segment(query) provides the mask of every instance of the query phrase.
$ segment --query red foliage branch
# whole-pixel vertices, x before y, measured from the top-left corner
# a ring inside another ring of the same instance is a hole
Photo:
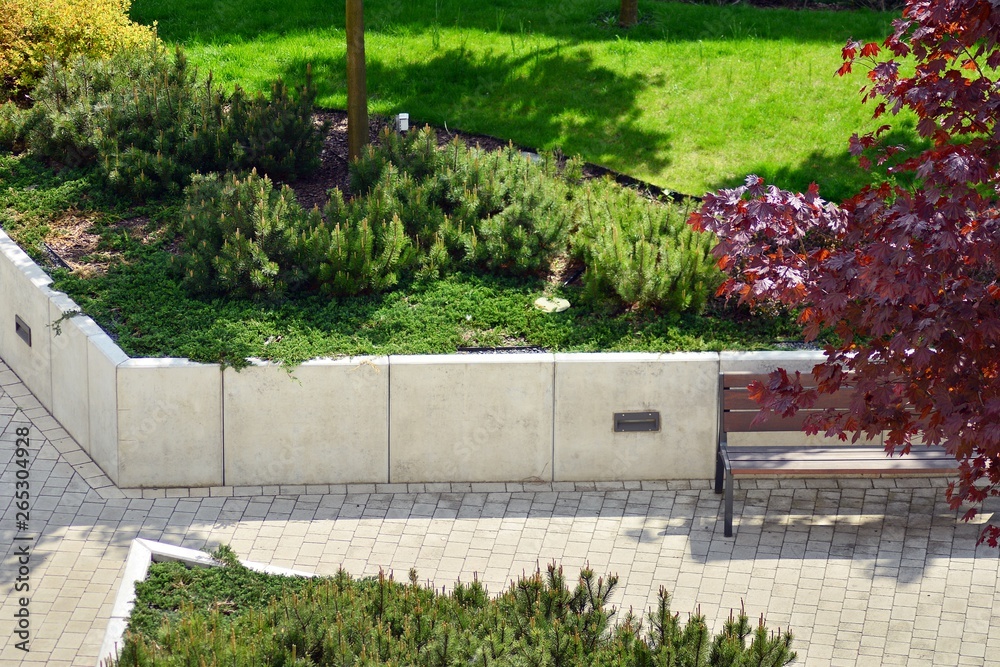
[[[957,458],[959,474],[946,491],[951,506],[976,505],[1000,492],[1000,127],[997,122],[1000,111],[1000,6],[986,0],[910,0],[883,44],[850,42],[844,48],[841,76],[860,63],[869,67],[862,99],[876,102],[875,118],[908,109],[917,115],[917,133],[930,141],[932,147],[890,168],[890,172],[913,172],[917,184],[908,188],[886,182],[874,183],[838,206],[823,201],[814,185],[805,194],[782,191],[751,175],[744,186],[708,195],[690,221],[697,229],[714,231],[722,239],[714,252],[730,277],[719,291],[751,305],[774,300],[799,309],[807,337],[814,338],[823,327],[833,327],[842,342],[826,349],[826,360],[812,370],[820,392],[834,392],[848,379],[856,387],[850,413],[811,419],[806,429],[846,438],[887,432],[886,449],[890,454],[906,454],[915,440],[942,445]],[[798,376],[779,371],[752,389],[764,411],[788,415],[815,402],[817,393],[804,390]],[[851,139],[850,147],[865,169],[902,149],[879,145],[886,126],[873,133]],[[995,547],[1000,543],[1000,527],[989,525],[979,538]],[[900,59],[911,57],[916,65],[912,76],[901,75]],[[967,521],[977,513],[973,508],[963,515]]]

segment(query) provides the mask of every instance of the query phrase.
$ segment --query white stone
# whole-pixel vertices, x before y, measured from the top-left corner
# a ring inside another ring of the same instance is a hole
[[[333,483],[385,483],[388,479],[388,421],[389,375],[388,358],[364,358],[310,361],[290,370],[278,365],[256,365],[239,370],[227,369],[224,374],[225,484],[230,486],[328,484]]]
[[[144,487],[176,487],[221,486],[223,482],[222,373],[218,365],[193,363],[185,359],[131,359],[120,364],[117,369],[118,403],[118,485],[125,488]]]
[[[534,301],[535,307],[547,313],[554,313],[563,312],[570,308],[570,303],[567,299],[558,298],[540,297]]]
[[[526,480],[551,481],[553,354],[504,354],[500,355],[452,355],[394,356],[390,358],[390,483],[519,481]]]
[[[713,475],[718,419],[718,355],[714,353],[651,354],[647,353],[595,354],[555,354],[555,399],[554,464],[556,481],[648,480],[709,478]],[[660,412],[660,430],[656,432],[614,432],[614,412]]]

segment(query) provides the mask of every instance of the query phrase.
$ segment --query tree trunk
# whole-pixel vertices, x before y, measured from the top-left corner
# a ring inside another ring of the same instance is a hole
[[[363,146],[367,144],[369,136],[368,123],[363,11],[363,0],[346,0],[347,68],[348,146],[348,159],[353,160],[360,157]]]
[[[619,19],[619,25],[626,28],[634,26],[638,20],[638,8],[637,6],[638,0],[621,0]]]

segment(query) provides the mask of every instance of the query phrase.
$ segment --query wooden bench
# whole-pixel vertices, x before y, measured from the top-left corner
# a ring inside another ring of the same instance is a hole
[[[748,444],[731,446],[728,436],[732,433],[745,433],[801,431],[805,419],[811,414],[828,409],[845,411],[849,408],[852,392],[848,387],[833,394],[822,394],[814,407],[808,410],[800,410],[792,417],[785,418],[775,415],[756,425],[751,424],[761,408],[748,396],[747,385],[756,380],[767,382],[767,375],[741,372],[719,374],[720,414],[715,486],[716,493],[725,493],[724,503],[725,537],[733,535],[733,482],[735,476],[795,476],[945,474],[957,471],[957,461],[941,447],[914,447],[908,455],[888,457],[882,445],[854,445],[832,438],[827,443],[780,445]]]

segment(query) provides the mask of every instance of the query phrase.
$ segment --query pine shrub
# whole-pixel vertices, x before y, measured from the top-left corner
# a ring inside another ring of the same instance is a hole
[[[422,181],[435,172],[441,163],[436,134],[428,127],[403,135],[392,132],[388,127],[382,130],[377,144],[368,144],[358,159],[350,165],[350,187],[352,192],[363,195],[373,189],[380,179],[387,166],[391,164],[399,171],[410,175],[416,179]]]
[[[384,291],[396,285],[402,272],[413,262],[412,245],[397,214],[388,219],[369,220],[362,208],[353,203],[346,205],[339,190],[333,190],[329,201],[324,210],[325,221],[315,226],[302,238],[301,249],[302,265],[308,267],[312,280],[323,293],[340,296]]]
[[[229,101],[226,132],[235,149],[228,168],[235,170],[255,169],[277,181],[290,181],[316,170],[320,165],[320,153],[326,126],[315,126],[311,118],[316,92],[312,84],[311,67],[307,66],[306,83],[297,93],[291,89],[280,79],[272,84],[270,99],[261,94],[250,96],[237,85]]]
[[[289,180],[318,167],[324,127],[313,124],[311,111],[315,93],[309,76],[302,90],[294,93],[280,81],[272,86],[272,99],[249,95],[238,88],[228,97],[214,83],[211,75],[201,82],[179,48],[173,55],[154,41],[142,48],[116,54],[106,59],[80,57],[64,66],[52,60],[34,91],[35,105],[21,113],[20,130],[0,131],[0,141],[8,134],[11,145],[22,135],[28,148],[39,157],[71,166],[95,163],[107,186],[118,195],[137,201],[179,193],[194,172],[249,171],[253,169],[276,180]]]
[[[11,102],[0,103],[0,152],[22,153],[26,148],[27,144],[27,125],[28,118],[24,111]]]
[[[685,222],[687,211],[682,207],[665,205],[645,199],[633,190],[622,188],[606,181],[591,183],[581,195],[581,223],[573,239],[573,253],[587,266],[582,281],[588,298],[634,308],[655,308],[664,312],[700,311],[722,278],[710,253],[715,241],[714,235],[694,232]]]
[[[322,293],[339,296],[385,291],[398,283],[401,273],[413,264],[413,249],[398,217],[370,223],[362,207],[344,201],[339,190],[334,190],[324,212],[302,210],[289,186],[276,188],[268,177],[253,172],[243,179],[235,173],[195,175],[185,192],[186,202],[177,229],[183,239],[180,255],[173,260],[182,271],[184,281],[192,292],[247,297],[278,296],[290,290],[318,288]]]
[[[128,16],[132,0],[1,0],[0,5],[0,98],[18,96],[29,90],[42,76],[47,65],[52,61],[64,64],[74,57],[82,55],[98,58],[140,47],[155,37],[155,29],[132,22]]]
[[[543,156],[538,165],[512,146],[493,152],[468,147],[457,139],[439,151],[435,133],[428,127],[403,137],[387,131],[382,135],[379,147],[370,147],[351,167],[353,191],[363,193],[370,220],[388,221],[397,216],[425,258],[420,271],[426,276],[438,275],[441,271],[464,269],[518,275],[536,274],[547,268],[553,257],[565,249],[575,213],[567,179],[560,173],[554,156]],[[578,164],[574,163],[568,173],[577,174]]]
[[[661,589],[656,608],[643,620],[629,613],[618,623],[609,601],[617,586],[617,577],[598,578],[587,568],[572,586],[556,564],[519,579],[495,600],[478,581],[456,583],[450,594],[419,586],[416,572],[411,569],[409,585],[385,575],[355,580],[341,570],[335,577],[313,580],[273,577],[252,572],[237,564],[194,572],[174,563],[153,564],[149,581],[137,584],[137,599],[119,665],[142,666],[175,664],[369,665],[428,667],[442,665],[481,665],[488,667],[543,665],[582,667],[605,665],[704,667],[778,667],[795,661],[790,632],[770,632],[762,623],[752,631],[745,613],[730,619],[720,635],[712,637],[702,616],[694,614],[685,625],[669,607],[669,596]]]
[[[182,253],[174,258],[189,288],[196,292],[221,293],[244,297],[280,294],[287,289],[297,287],[309,278],[296,260],[297,240],[320,221],[317,213],[309,214],[301,209],[289,187],[275,189],[268,177],[261,177],[255,171],[244,178],[231,174],[195,175],[185,192],[186,202],[178,226],[182,239]]]
[[[97,125],[95,121],[95,108],[114,86],[114,70],[106,60],[77,57],[68,65],[52,60],[45,66],[45,73],[34,90],[35,106],[25,109],[17,109],[11,102],[4,106],[11,111],[12,124],[18,124],[22,148],[30,149],[35,155],[65,166],[75,167],[95,162],[99,153]]]

